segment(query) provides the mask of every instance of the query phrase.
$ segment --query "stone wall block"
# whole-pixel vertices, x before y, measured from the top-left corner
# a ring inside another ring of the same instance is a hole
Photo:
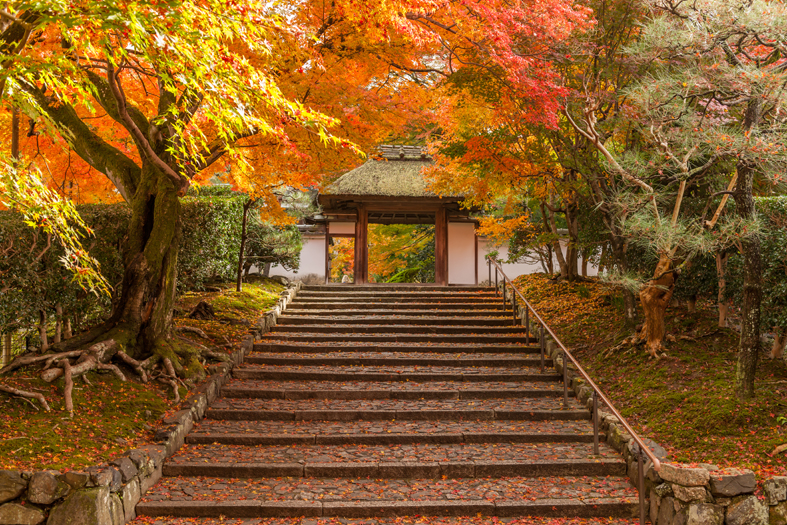
[[[782,502],[769,508],[769,525],[787,525],[787,502]]]
[[[765,481],[764,486],[765,494],[769,505],[774,505],[787,500],[787,476],[777,476]]]
[[[7,503],[0,506],[0,525],[37,525],[45,521],[45,516],[42,511],[31,505],[23,506],[16,503]]]
[[[133,479],[122,488],[120,492],[121,496],[124,514],[124,522],[128,522],[132,520],[136,517],[135,510],[136,505],[140,500],[141,496],[139,480]]]
[[[689,506],[686,525],[723,525],[724,521],[724,508],[720,506],[708,503],[698,503]]]
[[[133,463],[137,468],[137,469],[141,469],[147,466],[150,460],[150,457],[147,448],[139,448],[127,451],[126,454]]]
[[[662,500],[662,498],[651,488],[649,492],[649,517],[652,524],[657,524],[659,510]]]
[[[191,409],[192,415],[194,420],[199,420],[203,418],[208,407],[207,397],[203,392],[193,398],[191,401]]]
[[[123,503],[117,493],[110,493],[109,504],[110,506],[109,511],[110,515],[111,525],[124,525],[125,521],[125,516],[124,512]]]
[[[0,470],[0,504],[14,499],[18,497],[24,492],[27,487],[27,480],[23,479],[21,473],[17,471],[7,470]]]
[[[63,502],[52,510],[47,521],[47,525],[112,525],[112,519],[109,487],[104,486],[72,492]]]
[[[754,493],[756,486],[756,479],[753,471],[745,469],[727,469],[723,471],[720,470],[711,472],[710,481],[711,492],[715,496],[729,497]]]
[[[672,484],[672,490],[676,499],[687,503],[694,502],[711,502],[712,500],[704,487],[686,487],[676,484]]]
[[[123,456],[115,459],[110,462],[111,465],[115,466],[122,476],[122,482],[127,483],[137,475],[138,469],[132,460],[128,457]]]
[[[30,479],[28,487],[27,498],[31,503],[45,505],[49,505],[53,503],[57,500],[67,495],[70,490],[69,485],[57,479],[54,473],[46,471],[41,471],[33,474]]]
[[[726,520],[726,525],[768,525],[769,512],[767,506],[755,496],[750,495],[748,496],[741,496],[734,498],[731,504],[727,507]]]
[[[162,476],[163,465],[159,462],[151,471],[151,472],[144,477],[140,477],[140,493],[142,494],[146,493],[149,489],[157,483]]]
[[[73,489],[79,489],[84,487],[88,485],[90,481],[90,475],[84,472],[70,471],[62,474],[58,475],[58,479],[69,485]]]
[[[137,449],[145,454],[154,465],[155,466],[161,465],[166,457],[166,448],[161,445],[145,445]]]
[[[703,486],[709,483],[710,475],[709,471],[703,468],[694,468],[682,467],[668,463],[662,463],[659,475],[666,481],[685,486]]]
[[[659,505],[657,521],[653,521],[654,524],[663,525],[672,525],[673,519],[675,514],[674,503],[674,498],[670,496],[662,498],[660,505]]]
[[[671,525],[687,525],[689,516],[689,506],[684,504],[675,498],[673,501],[674,516]]]

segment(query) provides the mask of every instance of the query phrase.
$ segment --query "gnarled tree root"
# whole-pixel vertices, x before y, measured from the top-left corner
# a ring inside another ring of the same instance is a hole
[[[51,409],[43,395],[39,393],[25,391],[11,387],[6,385],[0,384],[0,391],[4,392],[20,397],[28,399],[34,399],[38,401],[46,411],[50,411]]]

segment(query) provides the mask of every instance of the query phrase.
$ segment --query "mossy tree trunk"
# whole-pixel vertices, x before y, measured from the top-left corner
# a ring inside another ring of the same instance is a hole
[[[742,238],[743,258],[743,296],[741,314],[741,329],[735,383],[735,393],[741,399],[753,398],[755,394],[755,379],[758,356],[760,349],[760,331],[762,292],[762,264],[760,240],[757,236],[749,235]],[[740,159],[737,164],[737,182],[733,196],[739,217],[746,220],[756,220],[756,210],[753,194],[753,181],[759,167],[748,159]],[[760,98],[754,96],[748,103],[743,120],[743,129],[748,135],[757,128],[762,118],[764,104]]]
[[[141,181],[130,202],[131,212],[127,241],[124,248],[124,262],[125,268],[120,298],[109,324],[125,342],[126,352],[133,357],[145,357],[146,352],[154,348],[168,337],[171,327],[177,277],[177,262],[180,234],[180,204],[176,190],[170,180],[149,164],[143,164]]]
[[[741,312],[741,327],[735,383],[735,391],[738,398],[747,399],[755,396],[755,377],[760,345],[760,325],[762,293],[762,266],[760,240],[755,236],[750,236],[742,239],[743,257],[743,296]],[[740,217],[747,219],[755,219],[756,213],[752,190],[755,167],[750,164],[742,162],[738,164],[738,181],[734,196],[737,211]]]

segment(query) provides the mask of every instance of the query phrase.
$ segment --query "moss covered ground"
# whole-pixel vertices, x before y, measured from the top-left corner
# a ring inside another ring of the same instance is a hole
[[[787,458],[784,453],[771,455],[777,446],[787,442],[787,367],[782,360],[766,360],[762,354],[758,367],[756,398],[749,401],[737,400],[733,391],[737,354],[738,334],[730,328],[719,329],[715,303],[698,301],[697,312],[690,313],[684,306],[670,307],[667,313],[667,357],[657,361],[650,358],[642,348],[607,351],[632,333],[623,323],[622,297],[601,282],[554,283],[541,273],[516,279],[521,291],[546,320],[637,431],[661,444],[671,453],[671,460],[752,468],[760,474],[787,474]]]
[[[121,366],[129,381],[122,382],[110,373],[88,372],[89,384],[80,379],[76,379],[73,395],[75,411],[72,419],[63,407],[63,379],[49,384],[40,379],[35,369],[22,369],[1,378],[6,385],[43,394],[51,406],[52,412],[43,412],[37,403],[0,393],[0,469],[32,470],[37,469],[75,470],[107,461],[126,450],[151,442],[155,430],[165,414],[179,408],[171,401],[170,388],[154,381],[143,385],[133,370]],[[178,301],[177,308],[181,315],[175,318],[175,325],[199,327],[208,335],[209,340],[185,334],[204,345],[222,351],[232,348],[249,332],[249,326],[274,305],[284,287],[269,280],[259,279],[244,285],[244,292],[234,292],[234,284],[218,284],[213,292],[185,293]],[[185,315],[201,300],[213,304],[217,318],[208,322],[188,319]]]

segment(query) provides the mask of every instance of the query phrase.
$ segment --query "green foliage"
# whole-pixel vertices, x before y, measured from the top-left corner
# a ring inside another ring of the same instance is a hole
[[[261,220],[258,215],[254,213],[254,220],[250,221],[247,230],[248,237],[246,246],[247,264],[276,264],[288,270],[298,270],[300,263],[300,254],[303,244],[300,232],[296,225],[278,226],[267,224]]]
[[[231,280],[235,274],[239,253],[243,207],[246,197],[238,195],[225,197],[186,197],[182,202],[181,218],[183,229],[178,260],[178,287],[180,291],[196,289],[201,289],[207,281],[214,279]]]
[[[72,272],[60,262],[67,253],[54,235],[49,235],[43,230],[28,227],[21,214],[9,211],[0,211],[0,307],[0,332],[12,330],[31,330],[39,318],[39,311],[52,313],[58,304],[72,320],[74,331],[86,328],[108,317],[111,311],[112,297],[102,294],[98,295],[87,292],[74,280]],[[233,280],[238,258],[242,210],[245,196],[230,194],[226,197],[187,197],[182,201],[180,253],[178,260],[178,290],[202,289],[207,281],[218,279]],[[84,222],[96,235],[85,244],[90,257],[99,263],[103,276],[114,290],[113,298],[119,294],[123,276],[123,261],[122,248],[127,232],[130,211],[124,203],[108,205],[83,205],[77,209]]]
[[[763,330],[769,331],[775,327],[787,328],[787,196],[756,198],[756,204],[763,226],[761,235],[762,273],[762,282],[763,298],[761,314],[761,325]],[[737,253],[730,257],[728,265],[728,278],[726,296],[739,306],[742,299],[743,277],[743,257]]]
[[[696,297],[702,297],[715,299],[718,294],[718,279],[715,255],[711,254],[704,254],[696,256],[684,266],[677,281],[674,293],[674,296],[682,299]]]

